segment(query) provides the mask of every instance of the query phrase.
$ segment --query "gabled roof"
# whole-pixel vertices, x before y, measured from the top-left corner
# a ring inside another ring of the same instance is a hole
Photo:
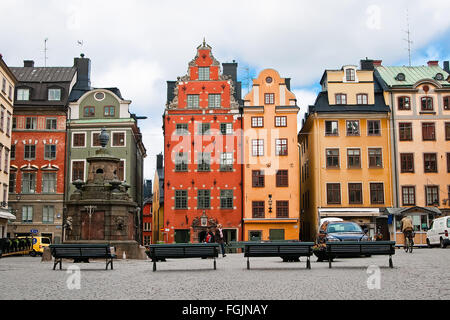
[[[70,82],[72,81],[77,70],[75,67],[10,67],[11,72],[15,75],[18,81],[23,82]]]
[[[450,82],[446,80],[448,79],[450,75],[443,69],[439,66],[377,66],[376,70],[379,74],[388,87],[411,87],[420,81],[426,79],[431,79],[440,84],[441,86],[450,87]],[[397,76],[402,73],[406,76],[404,81],[397,80]],[[443,76],[443,80],[436,80],[435,78],[438,73],[441,73]]]

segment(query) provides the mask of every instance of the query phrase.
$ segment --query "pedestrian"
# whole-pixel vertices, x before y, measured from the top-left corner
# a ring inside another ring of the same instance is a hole
[[[206,243],[214,243],[215,241],[214,233],[212,229],[212,227],[208,227],[208,232],[206,238]]]
[[[218,224],[217,229],[215,235],[216,242],[220,244],[221,249],[223,257],[227,256],[226,255],[225,252],[224,241],[225,243],[224,235],[223,231],[222,226],[221,224]]]

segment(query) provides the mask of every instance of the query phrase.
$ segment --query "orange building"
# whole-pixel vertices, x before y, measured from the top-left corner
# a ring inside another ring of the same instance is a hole
[[[267,240],[299,240],[299,178],[297,132],[297,116],[299,109],[296,102],[296,97],[290,90],[290,78],[281,78],[278,72],[272,69],[266,69],[261,72],[257,78],[253,80],[253,89],[245,96],[244,103],[244,204],[244,240],[248,241]]]

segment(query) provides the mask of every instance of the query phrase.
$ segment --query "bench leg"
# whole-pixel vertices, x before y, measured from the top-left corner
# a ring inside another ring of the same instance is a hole
[[[249,256],[248,258],[247,256],[247,268],[249,271],[250,267]]]
[[[389,267],[392,268],[393,268],[393,265],[392,256],[389,256]]]
[[[329,264],[329,268],[332,268],[332,261],[331,263],[332,260],[329,254],[328,260]]]
[[[310,257],[308,255],[306,265],[307,269],[311,269]]]
[[[216,260],[214,256],[214,270],[216,270]]]
[[[156,260],[154,260],[153,263],[153,271],[156,271]]]

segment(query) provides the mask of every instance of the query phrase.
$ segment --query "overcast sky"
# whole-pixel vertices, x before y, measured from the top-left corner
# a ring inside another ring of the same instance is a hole
[[[91,82],[93,87],[118,87],[125,99],[132,100],[130,112],[150,117],[140,123],[148,156],[145,163],[145,178],[153,178],[157,153],[163,151],[162,118],[166,100],[166,82],[186,74],[188,62],[195,56],[197,47],[205,37],[208,44],[212,46],[214,56],[222,63],[237,60],[239,77],[245,83],[248,76],[255,77],[264,68],[273,68],[279,71],[281,76],[291,78],[291,85],[303,114],[309,104],[313,104],[319,89],[318,83],[325,69],[335,69],[347,64],[358,65],[362,58],[382,59],[384,65],[408,65],[408,55],[406,37],[408,11],[411,35],[413,65],[425,65],[428,60],[450,60],[450,0],[428,0],[364,1],[360,0],[274,1],[253,0],[203,1],[176,1],[54,0],[0,0],[0,28],[1,32],[0,51],[8,66],[22,66],[24,60],[34,60],[36,66],[44,66],[44,39],[48,38],[47,66],[71,66],[74,58],[83,52],[91,61]],[[243,88],[243,96],[248,89]]]

